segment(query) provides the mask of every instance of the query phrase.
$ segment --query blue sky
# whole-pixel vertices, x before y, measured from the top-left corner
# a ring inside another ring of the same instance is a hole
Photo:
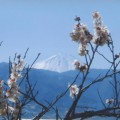
[[[74,23],[74,18],[76,15],[81,17],[81,22],[86,23],[88,26],[91,32],[93,33],[93,24],[91,15],[93,11],[97,11],[96,10],[100,12],[103,18],[104,24],[107,25],[111,32],[114,42],[116,49],[116,51],[120,52],[120,42],[119,38],[120,20],[120,13],[119,15],[120,9],[120,2],[117,0],[115,1],[111,0],[103,0],[99,1],[95,0],[0,0],[0,41],[3,41],[3,45],[0,49],[0,59],[1,63],[3,61],[7,62],[9,57],[9,56],[13,56],[15,52],[22,54],[23,54],[25,50],[29,47],[30,49],[28,56],[27,63],[31,63],[34,58],[36,57],[37,53],[41,52],[41,56],[38,61],[43,58],[47,57],[60,53],[73,55],[78,57],[77,50],[78,52],[78,44],[72,42],[70,37],[69,34],[72,30],[75,22]],[[102,66],[105,64],[102,59],[101,60],[98,65],[98,61],[96,60],[93,66],[94,67],[98,68]],[[105,46],[101,50],[106,56],[110,57],[108,52],[107,51]]]

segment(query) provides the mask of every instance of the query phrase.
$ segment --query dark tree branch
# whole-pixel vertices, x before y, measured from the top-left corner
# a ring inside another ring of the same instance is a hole
[[[79,118],[84,119],[89,118],[94,116],[107,117],[115,117],[120,118],[120,112],[119,114],[120,108],[118,107],[116,108],[108,108],[96,111],[87,111],[79,113],[74,114],[73,119]],[[116,112],[115,113],[112,111],[116,110]],[[118,112],[117,113],[117,111],[118,111]]]

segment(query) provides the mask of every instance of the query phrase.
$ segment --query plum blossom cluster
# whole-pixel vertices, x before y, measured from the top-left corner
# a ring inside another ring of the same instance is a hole
[[[0,115],[5,116],[8,114],[6,113],[11,113],[13,111],[13,107],[9,106],[8,106],[7,102],[7,98],[6,100],[3,93],[4,93],[4,91],[3,87],[4,81],[2,80],[0,80]]]
[[[95,29],[93,42],[98,45],[102,46],[107,43],[108,43],[109,39],[109,31],[107,27],[103,25],[102,19],[100,14],[98,13],[100,12],[94,12],[93,15],[94,25]]]
[[[6,108],[7,104],[5,98],[4,100],[3,89],[3,80],[0,80],[0,115],[5,115],[6,113]]]
[[[112,99],[106,99],[105,103],[106,101],[106,104],[113,104],[114,103],[114,99],[110,98]]]
[[[78,60],[74,60],[74,63],[75,69],[80,70],[82,72],[86,72],[88,68],[88,65],[84,64],[83,66]]]
[[[71,34],[70,32],[70,35],[73,41],[77,42],[79,45],[79,53],[81,56],[85,56],[83,55],[87,54],[87,49],[86,48],[88,43],[92,40],[93,36],[92,33],[91,35],[86,25],[84,24],[80,24],[80,19],[81,18],[77,17],[74,19],[79,22],[76,24],[75,25],[73,30]]]
[[[100,14],[98,13],[100,12],[95,12],[93,13],[94,27],[94,35],[91,34],[88,29],[86,25],[85,24],[81,24],[80,21],[80,17],[76,17],[75,20],[76,22],[77,20],[77,25],[76,23],[73,30],[70,34],[70,35],[73,41],[77,42],[79,45],[78,52],[80,56],[84,56],[85,55],[89,52],[87,48],[88,43],[92,40],[94,43],[94,44],[102,46],[110,41],[109,31],[107,27],[103,25],[102,19]]]
[[[10,101],[15,102],[17,102],[20,95],[19,91],[18,93],[19,88],[17,84],[17,81],[22,77],[22,73],[24,62],[24,61],[19,54],[17,57],[18,60],[17,63],[15,62],[12,63],[11,68],[11,72],[10,77],[8,81],[8,85],[10,89],[8,91],[7,89],[6,95]]]
[[[19,112],[20,107],[19,96],[20,96],[18,84],[17,85],[18,80],[22,77],[22,73],[24,66],[24,59],[20,57],[22,56],[18,55],[17,58],[17,60],[11,63],[11,71],[10,76],[7,82],[9,89],[5,91],[7,92],[4,91],[5,95],[3,95],[3,81],[4,80],[0,81],[0,115],[7,115],[8,113],[12,113],[13,118],[17,119],[16,118]],[[14,107],[9,106],[7,101],[10,101],[16,104],[15,105]]]
[[[77,94],[78,96],[79,91],[79,87],[78,89],[77,85],[72,85],[68,84],[68,86],[70,90],[70,97],[74,98]]]

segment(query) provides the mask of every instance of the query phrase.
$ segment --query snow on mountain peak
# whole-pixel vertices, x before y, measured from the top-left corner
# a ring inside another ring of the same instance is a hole
[[[34,67],[34,68],[39,69],[43,69],[53,71],[59,72],[63,72],[71,70],[75,69],[74,68],[73,62],[76,58],[72,56],[68,56],[58,55],[54,55],[50,57],[35,64]]]

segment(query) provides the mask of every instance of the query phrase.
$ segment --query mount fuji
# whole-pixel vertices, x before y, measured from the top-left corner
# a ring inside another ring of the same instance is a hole
[[[67,56],[62,55],[58,54],[60,55],[54,55],[50,57],[35,64],[33,68],[47,70],[59,72],[59,73],[71,70],[74,70],[74,67],[73,62],[76,58],[73,56],[72,56],[68,55],[70,56],[66,55]]]

